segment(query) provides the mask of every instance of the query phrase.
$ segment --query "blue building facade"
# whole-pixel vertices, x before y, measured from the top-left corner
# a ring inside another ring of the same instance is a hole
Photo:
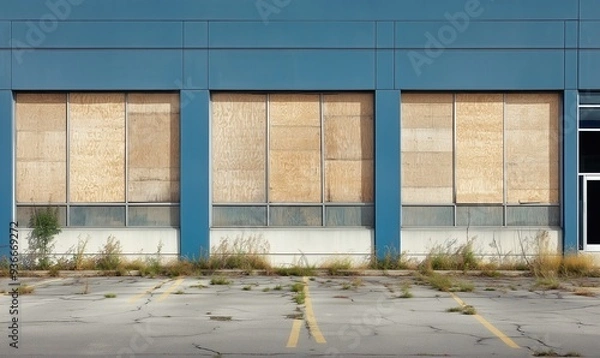
[[[404,238],[417,230],[460,226],[455,222],[448,225],[419,224],[405,232],[403,223],[402,124],[405,94],[451,94],[455,116],[462,94],[500,94],[506,111],[511,102],[505,97],[515,93],[552,94],[559,99],[557,142],[559,150],[556,177],[559,187],[555,220],[530,227],[554,227],[561,249],[594,250],[596,227],[588,223],[594,212],[595,167],[581,168],[579,161],[580,151],[594,161],[593,132],[596,118],[594,90],[600,90],[600,75],[596,65],[600,63],[600,7],[595,0],[408,0],[404,1],[374,0],[367,2],[355,0],[175,0],[171,1],[101,0],[5,0],[0,13],[0,162],[0,217],[7,225],[17,217],[17,106],[19,94],[111,92],[135,93],[168,92],[179,96],[179,193],[178,248],[180,256],[193,257],[211,246],[212,193],[211,96],[216,93],[320,93],[320,97],[334,92],[365,93],[373,96],[373,218],[369,226],[373,236],[371,248],[379,255],[406,249]],[[578,121],[580,111],[588,110],[585,130]],[[589,133],[588,147],[580,147],[580,134]],[[505,216],[510,209],[506,198],[502,203]],[[455,198],[463,189],[451,189]],[[492,224],[483,227],[508,226]]]

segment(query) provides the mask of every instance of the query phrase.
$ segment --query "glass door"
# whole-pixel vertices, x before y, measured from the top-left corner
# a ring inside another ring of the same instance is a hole
[[[584,250],[589,251],[600,251],[600,176],[589,176],[584,179],[584,189],[583,203],[584,211],[583,215],[584,245]]]

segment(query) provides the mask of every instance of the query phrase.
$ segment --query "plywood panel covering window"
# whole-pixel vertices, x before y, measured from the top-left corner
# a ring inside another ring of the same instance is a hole
[[[128,153],[128,201],[133,202],[179,202],[179,97],[175,94],[155,94],[133,93],[128,96],[127,114],[128,118],[128,134],[129,138]]]
[[[97,93],[16,93],[16,179],[17,217],[26,224],[38,209],[50,206],[58,211],[62,225],[71,226],[115,227],[126,226],[162,226],[171,227],[179,225],[179,95],[175,93]]]
[[[553,94],[506,94],[506,140],[507,202],[512,203],[559,203],[559,167],[558,118],[559,104],[558,97]]]
[[[16,172],[17,182],[16,199],[17,203],[65,203],[66,196],[66,94],[17,94],[16,99]]]
[[[325,201],[330,202],[373,202],[373,107],[372,96],[368,94],[338,94],[336,95],[325,95],[323,105],[324,116],[325,148]]]
[[[503,94],[456,94],[456,203],[503,203],[503,119]]]
[[[560,226],[559,185],[559,122],[560,96],[555,93],[403,93],[401,114],[402,162],[402,221],[404,226]]]
[[[212,156],[213,226],[372,226],[373,174],[373,95],[366,93],[291,93],[257,94],[219,93],[212,95]]]
[[[70,201],[75,202],[93,203],[104,202],[125,202],[125,94],[93,93],[72,93],[70,101]]]
[[[453,203],[453,94],[421,94],[415,93],[402,95],[402,130],[401,134],[402,158],[402,203],[426,204],[435,203]]]
[[[212,162],[213,180],[212,189],[214,202],[227,203],[247,203],[264,202],[266,198],[265,170],[266,166],[266,95],[238,94],[215,94],[212,98]]]

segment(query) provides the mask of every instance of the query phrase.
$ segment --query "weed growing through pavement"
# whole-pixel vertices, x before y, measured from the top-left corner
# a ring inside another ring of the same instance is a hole
[[[210,283],[212,285],[228,285],[232,283],[232,281],[223,276],[217,276],[211,278]]]
[[[107,293],[103,296],[106,298],[115,298],[118,296],[114,293]]]

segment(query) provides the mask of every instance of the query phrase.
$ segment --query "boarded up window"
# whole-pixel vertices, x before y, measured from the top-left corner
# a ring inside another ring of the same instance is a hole
[[[75,202],[91,203],[102,202],[125,202],[125,94],[103,94],[73,93],[70,97],[70,201]]]
[[[401,138],[402,152],[402,202],[418,204],[441,203],[453,203],[453,94],[402,94],[402,134]]]
[[[253,203],[266,201],[266,171],[266,95],[238,94],[213,94],[212,99],[212,171],[213,179],[212,184],[213,202],[220,203]]]
[[[456,203],[503,203],[503,171],[504,162],[503,143],[503,94],[456,94]]]
[[[16,175],[17,179],[16,192],[16,203],[66,203],[66,94],[17,94],[16,99]]]
[[[559,203],[559,155],[558,130],[558,115],[559,107],[558,96],[553,94],[506,94],[506,149],[507,203]]]
[[[325,169],[325,202],[373,202],[373,175],[374,171],[373,162],[373,105],[372,94],[336,94],[334,95],[325,95],[323,106],[324,115]]]
[[[269,202],[297,202],[312,203],[321,202],[321,132],[319,95],[280,94],[282,95],[271,95],[269,102],[270,123],[269,178]]]
[[[179,202],[179,96],[175,94],[149,94],[135,93],[128,95],[127,115],[128,125],[128,202]]]

